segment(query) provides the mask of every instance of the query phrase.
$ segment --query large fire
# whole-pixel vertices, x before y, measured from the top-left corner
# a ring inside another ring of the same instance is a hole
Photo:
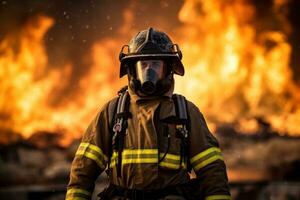
[[[179,14],[179,18],[185,24],[180,29],[181,36],[178,40],[182,47],[185,57],[184,62],[187,69],[187,76],[180,80],[178,90],[187,95],[198,104],[209,117],[212,127],[218,123],[234,123],[238,129],[247,132],[255,132],[257,126],[255,118],[260,117],[271,123],[273,130],[294,135],[300,134],[300,110],[299,103],[300,91],[292,80],[292,73],[289,64],[291,51],[291,47],[287,40],[287,35],[282,31],[267,31],[258,33],[252,23],[255,11],[253,6],[246,3],[248,1],[233,1],[229,3],[225,1],[206,1],[186,1]],[[273,9],[275,13],[287,1],[275,1]]]
[[[186,0],[178,15],[182,25],[176,28],[172,37],[182,48],[186,70],[186,76],[182,78],[176,77],[176,91],[185,95],[199,106],[206,116],[212,131],[218,124],[229,123],[244,132],[255,132],[258,127],[256,117],[262,118],[270,123],[272,128],[282,134],[300,135],[300,90],[292,80],[292,74],[289,64],[291,49],[285,31],[268,31],[257,33],[255,26],[251,23],[254,19],[255,11],[254,7],[241,0],[236,0],[229,3],[222,1]],[[114,96],[118,90],[127,80],[118,80],[118,55],[119,49],[136,30],[129,30],[129,25],[134,19],[132,11],[126,10],[124,14],[125,24],[119,31],[121,37],[117,38],[102,39],[95,43],[89,53],[92,59],[92,65],[84,77],[80,80],[79,87],[74,89],[72,97],[65,98],[58,104],[52,105],[51,101],[66,87],[72,73],[72,64],[57,67],[49,66],[48,57],[45,49],[44,36],[55,22],[51,18],[44,16],[37,16],[27,22],[20,33],[10,35],[0,42],[0,94],[0,126],[1,132],[8,130],[21,133],[27,137],[40,130],[68,133],[68,139],[79,137],[101,105]],[[275,1],[274,9],[283,5],[285,1]]]

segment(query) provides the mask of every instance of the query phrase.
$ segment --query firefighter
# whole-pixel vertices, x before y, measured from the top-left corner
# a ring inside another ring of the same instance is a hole
[[[128,79],[128,86],[120,91],[118,96],[104,105],[87,129],[79,146],[72,164],[66,199],[90,199],[93,191],[96,178],[106,169],[110,182],[108,187],[98,195],[100,199],[164,199],[185,200],[189,199],[212,200],[226,200],[231,199],[229,191],[226,169],[217,140],[210,132],[202,114],[196,106],[182,96],[173,94],[174,84],[173,74],[184,76],[184,67],[181,61],[182,54],[177,44],[173,44],[171,40],[165,33],[150,28],[140,32],[130,41],[129,45],[124,45],[120,53],[120,77],[127,75]],[[189,175],[191,171],[195,172],[196,178],[191,180]]]

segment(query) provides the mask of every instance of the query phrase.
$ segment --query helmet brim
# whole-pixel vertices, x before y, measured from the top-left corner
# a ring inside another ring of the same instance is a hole
[[[126,63],[134,62],[138,60],[149,59],[153,59],[158,60],[156,59],[161,59],[165,60],[166,59],[171,62],[173,72],[178,75],[183,76],[185,72],[184,69],[184,67],[181,61],[181,60],[177,54],[134,54],[132,55],[128,55],[121,60],[120,73],[120,78],[121,78],[128,73],[127,72]]]

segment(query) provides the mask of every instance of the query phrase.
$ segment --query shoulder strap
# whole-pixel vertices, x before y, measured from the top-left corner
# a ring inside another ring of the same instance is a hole
[[[125,137],[124,137],[127,127],[127,119],[131,117],[131,113],[129,111],[130,100],[130,96],[128,91],[126,87],[126,89],[122,88],[118,93],[117,103],[115,107],[115,112],[111,122],[115,123],[114,124],[112,128],[112,133],[113,131],[112,138],[112,149],[118,152],[117,173],[118,177],[122,176],[121,175],[122,157],[122,153],[124,146],[124,141]]]
[[[179,94],[173,94],[172,98],[174,102],[176,111],[176,115],[180,123],[185,124],[189,121],[188,120],[187,105],[185,97]]]
[[[123,92],[124,94],[128,88],[128,86],[125,86],[118,91],[118,96],[112,100],[110,102],[108,106],[108,114],[109,124],[109,128],[112,134],[113,134],[113,128],[116,120],[117,114],[117,109],[119,106],[118,104],[122,102],[123,101],[119,101],[120,98]]]
[[[176,132],[178,137],[181,138],[181,142],[180,159],[180,163],[184,162],[187,163],[187,167],[189,172],[191,169],[188,158],[189,147],[188,143],[189,133],[189,116],[187,106],[187,102],[185,97],[179,94],[173,94],[172,98],[174,102],[175,106],[176,113],[176,117],[178,121],[178,124],[176,124]]]
[[[110,101],[108,107],[108,115],[109,129],[112,135],[113,132],[112,131],[115,119],[117,109],[117,105],[119,97],[119,96],[115,98]]]
[[[117,107],[117,105],[119,97],[116,97],[109,102],[107,110],[108,125],[110,138],[110,144],[112,144],[113,129],[115,118]],[[110,166],[111,161],[111,157],[113,153],[113,150],[112,145],[109,149],[108,160],[108,166]],[[106,172],[109,173],[109,170]]]
[[[178,121],[178,123],[176,127],[176,129],[180,129],[180,130],[184,135],[182,136],[187,137],[188,137],[188,125],[189,121],[188,116],[187,102],[184,96],[183,96],[179,94],[173,94],[172,98],[174,102],[175,106],[176,113],[176,117]]]

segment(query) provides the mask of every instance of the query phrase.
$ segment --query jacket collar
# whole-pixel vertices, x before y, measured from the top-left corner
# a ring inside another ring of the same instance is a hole
[[[157,104],[160,104],[160,119],[163,120],[172,117],[176,117],[176,113],[175,106],[173,102],[172,97],[174,89],[174,82],[173,82],[171,87],[170,90],[163,95],[161,96],[140,96],[135,93],[131,88],[132,87],[128,87],[128,91],[130,95],[131,102],[139,105],[143,104],[143,105],[155,102],[157,102]],[[158,107],[157,105],[155,109]]]

